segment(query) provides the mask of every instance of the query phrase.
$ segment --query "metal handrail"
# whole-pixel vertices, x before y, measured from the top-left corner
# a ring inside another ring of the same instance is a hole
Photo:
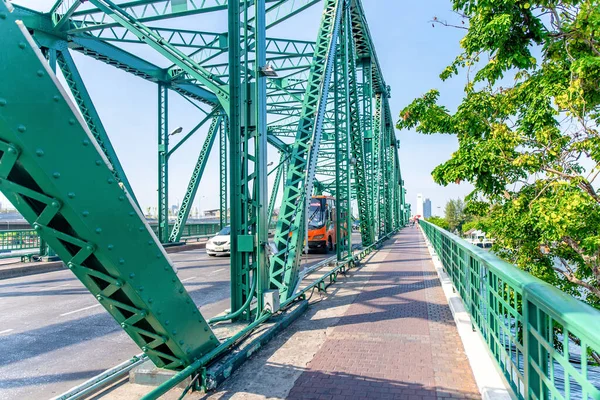
[[[600,354],[600,337],[597,332],[600,325],[600,311],[559,290],[555,287],[448,232],[422,219],[419,224],[438,256],[471,317],[473,326],[478,330],[516,397],[522,399],[538,398],[569,399],[600,399],[600,367],[590,358],[590,353]]]
[[[27,229],[23,230],[8,230],[0,231],[0,252],[20,250],[39,249],[40,245],[40,239],[38,233],[32,229]]]

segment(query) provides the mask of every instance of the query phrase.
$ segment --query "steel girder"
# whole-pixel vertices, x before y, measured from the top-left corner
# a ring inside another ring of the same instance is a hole
[[[0,166],[0,189],[18,210],[129,335],[144,351],[157,366],[174,369],[182,368],[217,347],[218,341],[179,280],[171,263],[127,191],[117,184],[110,164],[83,120],[56,78],[24,26],[16,22],[4,2],[0,2],[0,36],[3,42],[0,52],[0,74],[9,78],[0,88],[0,147],[2,151]]]
[[[168,157],[202,126],[202,122],[172,148],[168,148],[167,100],[168,89],[181,94],[201,111],[207,121],[215,116],[206,109],[224,108],[220,123],[212,127],[202,149],[186,196],[189,200],[178,216],[178,227],[185,223],[211,147],[219,129],[220,196],[221,226],[227,223],[227,197],[229,193],[232,216],[232,311],[238,310],[250,299],[257,298],[256,312],[262,312],[262,292],[268,288],[280,291],[282,302],[290,298],[297,279],[297,268],[304,238],[306,201],[312,193],[330,193],[338,198],[338,259],[349,258],[350,242],[342,239],[352,222],[351,200],[357,200],[364,246],[374,242],[373,227],[380,238],[405,222],[408,214],[388,99],[390,90],[383,79],[360,0],[265,0],[261,1],[191,0],[135,0],[117,5],[110,0],[90,0],[98,8],[91,8],[77,0],[63,0],[48,15],[17,7],[15,11],[33,33],[36,43],[47,55],[51,66],[56,58],[60,66],[64,61],[60,56],[74,50],[159,85],[163,101],[159,102],[159,143],[161,239],[165,242],[167,233]],[[324,13],[316,42],[266,36],[267,30],[319,2],[324,2]],[[128,193],[125,174],[119,179],[118,163],[82,83],[76,83],[67,71],[65,75],[93,137],[93,142],[113,165],[114,183],[121,179]],[[228,9],[231,23],[229,32],[206,32],[144,25],[149,22]],[[172,62],[171,66],[162,68],[118,47],[121,43],[146,43]],[[281,153],[275,184],[267,206],[266,163],[267,141]],[[275,240],[277,252],[268,261],[265,249],[267,243],[266,228],[281,196],[281,205]],[[99,288],[88,286],[95,295],[106,286],[113,290],[112,276],[120,284],[125,267],[117,263],[107,274],[93,278]],[[135,301],[131,301],[141,322],[153,304],[142,289],[134,287]],[[174,335],[160,334],[162,339],[145,348],[150,353],[176,345]],[[177,360],[165,365],[175,369],[189,362],[176,346],[171,352]],[[204,350],[217,343],[213,336],[198,336],[195,346]],[[167,322],[154,314],[148,323],[158,332]],[[279,76],[266,78],[261,72],[268,62]],[[124,236],[117,236],[123,241],[111,246],[136,246],[136,241]],[[180,286],[174,281],[167,291],[177,298]],[[127,331],[139,344],[144,338],[135,337],[139,324]],[[94,244],[97,236],[76,232]],[[185,340],[183,350],[198,351]],[[241,316],[248,318],[252,312],[247,306]],[[178,230],[174,230],[168,239],[177,240]],[[54,242],[63,257],[65,248]],[[259,283],[252,289],[254,278]],[[152,266],[149,271],[159,274]]]
[[[123,184],[138,206],[139,206],[129,182],[118,159],[94,105],[75,64],[68,50],[64,50],[56,52],[56,60],[83,117],[89,129],[94,136],[98,145],[105,155],[113,168],[113,172],[117,180]]]
[[[284,152],[281,152],[281,155],[279,163],[275,169],[276,170],[276,174],[271,194],[269,199],[268,212],[268,222],[270,226],[272,219],[276,200],[285,167],[285,162],[286,164],[288,155]]]
[[[251,316],[251,298],[256,297],[256,313],[263,312],[263,293],[268,287],[267,253],[268,243],[267,209],[261,205],[268,200],[267,179],[267,142],[266,76],[261,73],[261,69],[266,65],[266,53],[265,0],[255,0],[252,12],[256,17],[251,28],[248,8],[240,9],[240,0],[229,0],[228,15],[229,39],[229,77],[230,167],[231,241],[231,310],[237,318],[249,320]],[[250,45],[250,35],[255,39],[254,45]],[[249,64],[249,59],[255,59],[254,66]]]
[[[163,84],[159,84],[158,87],[158,163],[158,236],[160,241],[164,243],[168,242],[169,234],[169,217],[168,194],[168,146],[169,142],[168,119],[168,88]]]
[[[299,258],[302,251],[305,228],[305,216],[308,198],[311,194],[319,142],[321,138],[323,118],[326,106],[333,63],[335,57],[337,40],[343,9],[342,0],[326,0],[316,44],[314,56],[303,102],[302,114],[298,124],[296,139],[291,149],[289,167],[274,240],[277,251],[271,258],[269,275],[272,288],[279,290],[281,299],[285,301],[291,295],[296,283]]]
[[[216,95],[224,108],[228,110],[229,104],[229,96],[226,90],[223,89],[224,82],[217,79],[208,71],[180,50],[168,43],[160,36],[134,18],[121,8],[109,0],[91,0],[89,1],[103,11],[115,21],[122,26],[126,28],[143,41],[195,79],[200,82]]]
[[[350,104],[351,138],[351,147],[354,160],[353,166],[355,179],[355,189],[357,194],[358,210],[361,227],[361,234],[363,245],[370,246],[374,241],[373,225],[369,209],[367,187],[366,167],[364,155],[364,138],[360,119],[358,90],[357,85],[356,60],[355,47],[353,41],[353,37],[349,35],[349,72],[348,76],[349,84],[349,92],[348,96]],[[351,16],[349,7],[345,17],[348,27],[351,23]]]
[[[209,130],[192,173],[187,189],[185,193],[174,225],[169,235],[168,242],[179,242],[181,238],[182,232],[181,228],[185,225],[192,207],[203,173],[220,126],[222,115],[216,115],[212,120]]]
[[[219,125],[219,170],[220,174],[219,185],[219,207],[220,213],[219,218],[221,230],[227,225],[228,221],[227,180],[227,143],[229,122],[226,116],[224,116]]]
[[[345,23],[342,27],[335,67],[334,91],[335,127],[335,171],[336,221],[338,221],[336,228],[336,253],[338,261],[342,261],[352,256],[352,250],[351,231],[352,227],[351,194],[350,129],[350,111],[348,76],[349,54],[349,30]]]

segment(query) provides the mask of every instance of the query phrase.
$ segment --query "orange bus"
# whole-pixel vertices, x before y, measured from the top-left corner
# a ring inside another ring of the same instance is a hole
[[[309,250],[321,250],[325,252],[333,250],[336,244],[335,219],[336,219],[335,198],[330,196],[313,196],[309,204],[308,213],[308,246]]]

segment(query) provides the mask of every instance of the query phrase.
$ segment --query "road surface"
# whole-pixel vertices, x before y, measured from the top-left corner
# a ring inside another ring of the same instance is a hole
[[[58,395],[78,384],[142,352],[115,321],[100,305],[68,269],[36,275],[0,280],[0,378],[0,399],[45,399]],[[229,257],[208,257],[203,249],[169,255],[179,271],[178,275],[205,318],[211,318],[229,307]],[[308,266],[330,255],[309,254],[302,264]]]

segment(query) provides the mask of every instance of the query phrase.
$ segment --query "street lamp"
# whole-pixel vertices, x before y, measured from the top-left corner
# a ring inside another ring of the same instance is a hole
[[[270,77],[276,77],[278,76],[276,71],[275,71],[271,65],[267,64],[267,65],[260,68],[260,72],[263,76]]]
[[[179,127],[175,129],[170,133],[169,132],[169,136],[172,136],[180,133],[184,130],[183,129],[182,127]]]

